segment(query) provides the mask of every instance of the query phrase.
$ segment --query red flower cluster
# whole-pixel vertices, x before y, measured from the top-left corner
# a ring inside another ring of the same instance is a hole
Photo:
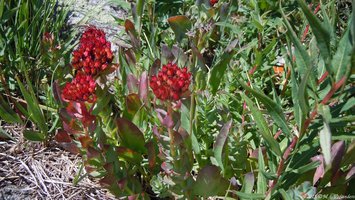
[[[71,101],[87,101],[90,103],[92,103],[96,101],[96,97],[95,93],[96,83],[94,79],[90,76],[82,73],[78,73],[71,83],[66,83],[66,84],[62,92],[62,98]]]
[[[218,3],[218,0],[210,0],[210,5],[213,6],[217,3]]]
[[[72,66],[77,70],[83,70],[86,74],[90,75],[94,75],[103,70],[107,68],[108,64],[112,63],[113,55],[111,49],[111,43],[107,41],[105,37],[105,33],[101,30],[97,29],[94,27],[89,27],[83,34],[80,40],[79,48],[73,52]]]
[[[175,64],[169,63],[166,65],[164,65],[157,75],[152,75],[150,82],[150,86],[158,99],[165,100],[175,100],[175,101],[180,99],[183,93],[187,91],[191,81],[190,82],[191,73],[187,71],[187,68],[185,67],[181,69]]]

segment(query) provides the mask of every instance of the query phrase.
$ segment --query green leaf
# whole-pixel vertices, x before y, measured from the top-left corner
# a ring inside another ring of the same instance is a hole
[[[320,161],[314,161],[316,162],[312,162],[305,165],[297,169],[293,170],[290,170],[293,172],[298,174],[302,174],[307,172],[316,168],[320,165]]]
[[[133,94],[129,94],[126,98],[126,109],[127,109],[125,113],[128,119],[133,119],[137,112],[138,112],[142,105],[142,102],[141,102],[139,97],[138,94],[132,93]]]
[[[0,98],[0,115],[1,119],[2,119],[9,123],[23,123],[21,119],[16,112],[14,112],[2,97],[1,95]]]
[[[304,0],[297,0],[297,1],[306,17],[311,27],[315,37],[321,54],[325,62],[327,63],[327,59],[328,61],[331,56],[330,49],[330,34],[322,25],[320,21],[309,9]]]
[[[216,139],[216,141],[213,147],[214,155],[214,156],[216,159],[219,166],[220,167],[221,167],[223,174],[224,172],[224,168],[222,156],[223,152],[223,149],[226,143],[228,136],[228,134],[232,125],[232,120],[230,120],[223,126],[218,135]]]
[[[270,115],[274,120],[275,122],[282,130],[286,135],[291,136],[291,132],[288,127],[287,122],[285,118],[284,113],[282,108],[279,104],[275,102],[270,98],[264,94],[252,88],[247,86],[244,82],[238,79],[237,79],[243,88],[250,92],[255,97],[264,104]]]
[[[101,94],[97,93],[98,98],[99,97],[97,102],[94,107],[91,114],[96,116],[97,115],[104,109],[109,105],[111,99],[111,95],[104,95],[107,90],[103,90]]]
[[[334,70],[335,80],[335,82],[338,82],[345,75],[346,75],[347,70],[351,69],[350,65],[352,64],[350,63],[351,59],[352,47],[350,39],[349,34],[350,31],[348,30],[340,41],[338,47],[338,48],[331,62],[332,69]]]
[[[242,98],[245,100],[253,116],[257,126],[262,136],[265,140],[267,144],[271,149],[277,156],[281,156],[282,154],[280,147],[276,140],[274,139],[266,121],[265,120],[260,110],[256,108],[256,107],[254,104],[245,94],[241,93]]]
[[[331,163],[331,133],[329,125],[326,121],[324,121],[324,125],[323,129],[319,132],[320,141],[320,145],[323,153],[326,165],[330,165]]]
[[[13,140],[15,139],[4,130],[0,127],[0,140],[3,139],[9,139]]]
[[[142,160],[142,156],[138,153],[128,148],[124,147],[117,147],[116,151],[118,156],[121,158],[125,159],[127,162],[136,164],[140,164]]]
[[[168,22],[170,26],[174,32],[176,37],[176,39],[179,43],[186,35],[186,32],[191,28],[192,24],[190,20],[190,19],[183,15],[178,15],[180,16],[175,16],[168,18]]]
[[[145,142],[143,133],[138,129],[138,127],[131,122],[125,119],[121,118],[120,118],[116,120],[117,126],[118,135],[120,136],[123,146],[127,147],[131,149],[140,153],[146,153]]]
[[[257,184],[257,193],[261,194],[265,194],[267,190],[267,184],[266,179],[262,172],[265,171],[265,166],[264,157],[262,153],[262,148],[259,148],[258,157],[258,168],[259,168]]]
[[[241,188],[241,192],[248,194],[251,194],[253,190],[255,179],[254,174],[251,172],[250,172],[246,174],[245,175],[242,190]]]
[[[43,132],[36,131],[24,130],[23,134],[26,139],[32,141],[44,141],[46,137],[45,134],[41,133]]]
[[[346,152],[343,158],[342,162],[340,166],[342,167],[347,166],[351,164],[355,163],[355,141],[353,141],[348,147]]]
[[[199,195],[204,197],[208,197],[218,195],[224,194],[225,192],[228,188],[228,181],[223,178],[220,174],[218,167],[212,165],[208,165],[201,169],[197,176],[195,184],[191,187],[193,187],[193,192],[195,195]]]
[[[251,194],[237,191],[233,192],[243,199],[265,199],[265,194]]]
[[[212,70],[210,71],[209,84],[210,85],[212,94],[215,95],[226,71],[228,65],[234,54],[234,52],[225,52],[217,64],[213,66]]]
[[[30,117],[38,126],[43,133],[47,133],[48,131],[48,127],[47,127],[45,118],[43,113],[39,106],[39,104],[33,92],[33,90],[29,89],[30,90],[26,90],[22,83],[19,79],[20,78],[16,77],[18,83],[22,94],[25,99],[27,103],[27,108],[29,112],[30,116]],[[29,82],[28,84],[30,85],[31,83]]]

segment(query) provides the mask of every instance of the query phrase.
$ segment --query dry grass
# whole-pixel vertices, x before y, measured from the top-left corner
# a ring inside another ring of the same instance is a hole
[[[85,176],[75,187],[73,183],[74,177],[78,175],[80,168],[81,158],[59,148],[54,144],[49,147],[45,147],[38,143],[24,141],[20,134],[21,130],[16,127],[7,126],[2,128],[15,139],[13,140],[0,140],[0,200],[6,199],[115,199],[112,195],[102,188],[96,183]],[[82,171],[81,175],[85,174]]]

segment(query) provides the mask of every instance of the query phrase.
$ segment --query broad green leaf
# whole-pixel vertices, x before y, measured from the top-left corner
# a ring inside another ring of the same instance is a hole
[[[118,156],[121,158],[125,159],[127,162],[136,164],[140,164],[142,160],[142,156],[138,153],[134,151],[131,149],[124,147],[117,147],[116,151]]]
[[[338,48],[333,58],[331,63],[331,67],[333,70],[335,77],[335,82],[338,82],[346,73],[348,69],[350,70],[351,66],[350,68],[351,62],[350,64],[351,59],[352,47],[350,39],[349,34],[350,31],[348,30],[340,41],[338,47]]]
[[[179,43],[186,35],[186,32],[191,28],[192,24],[192,22],[187,17],[183,15],[178,15],[180,16],[175,16],[168,18],[168,22],[170,26],[174,32],[176,37],[176,39]]]
[[[36,131],[24,130],[23,133],[24,137],[28,140],[33,141],[44,141],[46,138],[45,134],[41,133],[43,132]]]
[[[224,172],[224,168],[222,156],[223,152],[223,149],[226,143],[228,136],[228,134],[232,125],[232,120],[230,120],[223,126],[218,135],[216,139],[216,141],[213,147],[214,155],[215,159],[216,159],[219,166],[222,170],[222,172]]]
[[[325,120],[323,124],[324,125],[323,129],[319,132],[320,141],[320,145],[323,153],[326,165],[330,165],[331,161],[331,131],[329,125]]]
[[[138,20],[140,24],[141,18],[142,20],[143,13],[145,2],[145,0],[137,0],[136,10],[137,16],[139,20]]]
[[[27,108],[29,112],[30,116],[31,119],[36,123],[43,133],[47,133],[48,129],[44,115],[41,109],[40,108],[36,98],[34,94],[31,91],[33,90],[26,90],[22,83],[19,79],[20,78],[16,77],[18,83],[22,94],[25,99],[27,103]],[[27,83],[30,84],[32,83]]]
[[[321,22],[320,21],[309,9],[304,0],[297,0],[297,1],[306,17],[317,41],[318,47],[323,58],[326,63],[327,63],[327,59],[328,61],[331,56],[330,49],[330,34],[326,28],[322,26]]]
[[[265,120],[261,112],[254,104],[251,99],[248,98],[245,94],[241,93],[242,98],[245,100],[254,118],[256,125],[260,131],[260,133],[264,139],[265,139],[266,143],[277,156],[281,156],[282,154],[280,147],[276,140],[274,139],[266,121]]]
[[[210,84],[212,94],[215,95],[222,80],[230,61],[232,58],[234,54],[233,50],[232,52],[225,52],[222,56],[217,64],[213,66],[212,70],[210,71],[209,82],[209,86]]]
[[[274,120],[276,124],[280,127],[285,134],[289,136],[291,135],[291,131],[289,129],[287,124],[288,124],[285,118],[282,107],[277,103],[275,102],[270,98],[264,94],[252,88],[247,86],[244,82],[238,79],[237,78],[238,81],[244,89],[248,91],[260,101],[264,104],[270,115]]]
[[[287,34],[288,36],[292,41],[295,46],[295,53],[298,70],[302,77],[302,83],[300,84],[300,88],[298,89],[299,103],[303,114],[302,118],[307,114],[309,110],[308,101],[306,101],[306,87],[308,84],[309,77],[310,77],[313,70],[311,60],[307,52],[304,47],[301,43],[289,22],[288,21],[284,13],[280,2],[280,10],[282,15],[284,19],[285,24],[288,30]],[[315,80],[311,79],[310,83],[313,89],[314,87],[315,89]]]
[[[320,165],[320,162],[318,161],[314,162],[312,162],[301,167],[297,169],[293,170],[290,170],[293,172],[298,174],[302,174],[307,172],[316,168]]]
[[[265,194],[253,194],[247,193],[236,191],[234,192],[240,197],[242,198],[240,199],[265,199]]]
[[[260,148],[259,147],[258,156],[258,168],[259,168],[257,184],[257,193],[261,194],[265,194],[267,190],[267,184],[266,179],[262,172],[265,171],[265,166],[264,157],[262,153],[262,149]]]
[[[139,97],[138,94],[132,93],[133,94],[129,94],[126,98],[126,109],[127,109],[125,113],[129,119],[133,119],[137,112],[138,112],[142,105],[142,102],[141,102]]]
[[[193,192],[195,195],[199,195],[205,197],[207,197],[224,194],[228,187],[228,181],[223,178],[220,174],[218,167],[211,165],[207,165],[209,166],[206,166],[200,170],[197,176],[196,181],[192,187],[193,187]]]
[[[97,93],[98,98],[99,96],[98,100],[95,105],[93,109],[91,114],[96,116],[97,115],[104,109],[109,105],[111,99],[111,95],[104,95],[105,92],[109,92],[106,89],[101,92],[103,93]]]
[[[253,190],[255,179],[253,172],[248,172],[250,173],[246,173],[244,177],[243,188],[242,186],[241,192],[248,194],[251,194]]]
[[[125,119],[121,118],[118,118],[116,122],[117,124],[117,128],[118,134],[121,139],[123,146],[131,149],[140,153],[146,153],[145,142],[143,133],[138,129],[138,127],[131,122]]]

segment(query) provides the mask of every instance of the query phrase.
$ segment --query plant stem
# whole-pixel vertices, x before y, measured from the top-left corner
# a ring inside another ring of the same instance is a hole
[[[167,126],[170,139],[170,147],[171,155],[174,159],[175,157],[175,150],[174,141],[173,128],[169,126]],[[168,102],[167,109],[167,115],[168,115],[172,118],[173,111],[172,109],[171,102]]]

